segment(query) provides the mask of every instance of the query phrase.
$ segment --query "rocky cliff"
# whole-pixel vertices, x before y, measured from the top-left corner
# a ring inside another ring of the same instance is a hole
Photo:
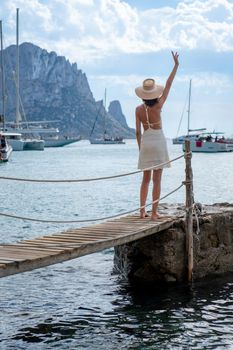
[[[108,109],[109,114],[113,116],[122,126],[127,127],[127,124],[126,119],[122,111],[122,109],[119,101],[115,100],[111,102]]]
[[[128,127],[119,102],[114,101],[113,105],[118,105],[115,109],[110,108],[108,113],[103,106],[103,101],[95,101],[88,82],[86,75],[78,68],[76,63],[71,64],[65,57],[59,56],[54,52],[48,52],[41,48],[30,43],[24,43],[19,46],[20,64],[20,95],[22,103],[21,108],[21,115],[25,114],[28,121],[54,120],[58,121],[58,126],[62,133],[72,135],[80,134],[84,139],[89,137],[94,124],[93,136],[99,136],[103,134],[104,122],[106,125],[108,136],[120,136],[126,138],[130,138],[134,137],[134,130]],[[6,87],[6,115],[7,121],[13,121],[15,117],[15,102],[16,98],[15,77],[14,71],[16,64],[16,46],[12,45],[4,50],[5,73]],[[119,119],[119,110],[121,114]]]

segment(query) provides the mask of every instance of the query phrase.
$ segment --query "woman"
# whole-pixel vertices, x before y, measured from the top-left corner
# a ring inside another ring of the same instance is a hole
[[[174,61],[174,66],[170,75],[166,83],[165,87],[155,84],[154,79],[147,79],[143,81],[143,85],[135,89],[136,95],[143,100],[143,104],[136,108],[136,136],[139,149],[139,157],[138,168],[143,170],[143,177],[140,190],[140,217],[144,218],[149,215],[146,212],[145,208],[152,171],[153,171],[153,187],[152,194],[153,202],[160,198],[162,169],[166,167],[170,167],[170,163],[161,165],[154,170],[145,170],[169,161],[166,140],[162,131],[161,112],[163,106],[167,98],[179,64],[179,56],[177,52],[176,53],[172,52],[172,56]],[[157,211],[158,207],[158,202],[152,204],[152,212],[151,219],[156,221],[160,217]],[[143,135],[141,135],[141,126],[143,126]]]

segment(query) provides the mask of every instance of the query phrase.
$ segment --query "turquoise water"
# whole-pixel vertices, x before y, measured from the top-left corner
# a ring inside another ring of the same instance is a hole
[[[190,288],[183,286],[177,286],[167,289],[161,288],[134,290],[120,276],[113,274],[113,249],[105,251],[53,266],[1,279],[0,349],[171,349],[233,349],[233,278],[232,274],[213,280],[206,280],[195,284]],[[88,219],[116,214],[138,207],[138,192],[141,174],[128,177],[89,183],[43,184],[13,182],[1,180],[0,203],[0,212],[3,212],[36,218],[58,220]],[[138,151],[135,140],[129,140],[126,145],[91,145],[85,140],[64,148],[47,149],[43,152],[15,152],[9,163],[0,166],[0,175],[7,176],[52,179],[69,179],[104,176],[132,171],[136,169]],[[223,154],[194,154],[192,160],[194,176],[194,186],[195,200],[203,203],[226,202],[233,202],[232,168],[233,152]],[[10,242],[56,232],[73,227],[85,226],[82,224],[48,224],[22,221],[0,217],[1,231],[1,242]],[[163,195],[179,185],[184,178],[184,160],[182,159],[173,164],[172,168],[164,171],[162,186]],[[165,200],[169,203],[184,203],[184,190],[183,188]],[[182,153],[180,146],[168,145],[171,159]]]

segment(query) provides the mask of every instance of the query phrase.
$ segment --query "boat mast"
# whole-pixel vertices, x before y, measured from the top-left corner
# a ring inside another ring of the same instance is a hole
[[[19,105],[19,10],[17,7],[16,12],[16,72],[15,76],[16,92],[16,127],[19,127],[20,118]]]
[[[104,133],[103,137],[105,140],[106,134],[106,114],[105,116],[106,110],[106,89],[105,87],[104,98],[104,109],[105,107],[104,116]]]
[[[2,110],[3,126],[3,130],[5,130],[5,82],[4,69],[3,52],[3,42],[2,25],[2,21],[0,21],[0,29],[1,47],[1,76],[2,94]]]
[[[189,93],[188,108],[188,120],[187,133],[189,136],[190,128],[190,111],[191,95],[191,84],[192,80],[190,78],[189,89]]]

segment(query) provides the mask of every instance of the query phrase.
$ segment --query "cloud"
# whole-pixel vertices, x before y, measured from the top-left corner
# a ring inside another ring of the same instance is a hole
[[[192,96],[191,100],[193,117],[192,124],[192,128],[205,127],[211,130],[215,128],[227,131],[232,131],[232,123],[231,112],[233,107],[232,94],[233,78],[225,74],[201,72],[192,75],[184,74],[178,72],[172,87],[169,98],[164,107],[163,116],[164,126],[167,136],[174,137],[177,128],[179,123],[179,119],[184,108],[185,101],[187,101],[190,77],[192,80]],[[131,74],[129,75],[92,75],[87,77],[96,100],[103,99],[104,89],[107,88],[107,106],[110,101],[117,99],[121,102],[123,112],[125,115],[130,126],[135,128],[135,115],[134,117],[135,106],[141,102],[134,93],[134,88],[140,84],[146,76],[142,75]],[[167,76],[161,74],[157,80],[163,84],[166,82]],[[186,127],[185,121],[183,126]]]
[[[146,10],[140,10],[129,5],[127,1],[113,0],[14,0],[1,0],[1,14],[6,23],[8,43],[15,42],[15,8],[20,7],[20,25],[21,41],[30,41],[50,50],[55,50],[60,54],[65,55],[71,59],[80,63],[96,59],[97,61],[104,57],[110,57],[118,53],[143,53],[156,52],[170,48],[197,50],[207,48],[214,51],[233,51],[233,4],[228,0],[181,0],[175,8],[169,7],[163,7]]]
[[[205,127],[213,127],[213,122],[221,128],[232,130],[232,119],[230,115],[233,107],[232,98],[233,75],[232,70],[233,36],[233,5],[232,0],[176,0],[174,6],[161,6],[147,10],[129,4],[127,0],[1,0],[0,17],[3,21],[4,47],[15,43],[15,21],[16,7],[20,8],[20,42],[31,42],[50,51],[55,51],[60,55],[64,55],[72,62],[77,62],[79,68],[84,69],[88,76],[88,80],[95,97],[102,100],[105,87],[108,92],[108,100],[117,99],[121,101],[122,107],[131,126],[135,124],[134,110],[138,100],[134,94],[134,89],[144,78],[153,74],[160,84],[164,84],[172,66],[172,60],[169,52],[171,48],[179,50],[181,64],[164,112],[164,127],[172,135],[178,124],[178,117],[183,109],[184,101],[188,91],[189,78],[193,78],[192,108],[195,118],[192,122],[197,128],[206,117]]]

